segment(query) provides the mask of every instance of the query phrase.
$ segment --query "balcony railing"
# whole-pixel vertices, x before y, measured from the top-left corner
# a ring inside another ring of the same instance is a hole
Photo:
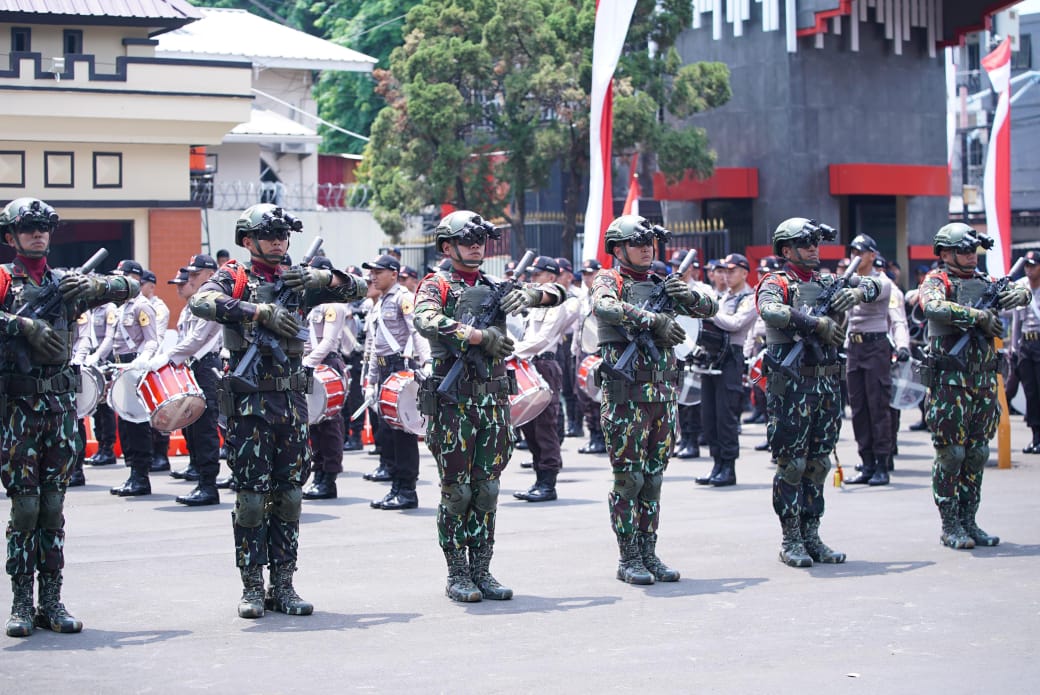
[[[310,210],[355,210],[368,208],[371,197],[369,188],[361,184],[338,184],[286,185],[280,182],[252,181],[218,181],[202,178],[193,178],[191,182],[191,199],[203,207],[220,210],[239,210],[261,202],[269,202],[295,211]]]

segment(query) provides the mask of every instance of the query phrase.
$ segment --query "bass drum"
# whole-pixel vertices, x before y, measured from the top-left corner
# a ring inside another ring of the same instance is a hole
[[[580,335],[579,344],[582,351],[587,354],[596,354],[598,351],[598,336],[597,321],[594,314],[590,313],[583,319],[578,328]]]
[[[139,396],[138,385],[145,371],[139,369],[131,369],[127,368],[117,373],[111,382],[106,401],[120,418],[132,423],[150,422],[151,414]]]
[[[673,348],[676,359],[680,361],[685,361],[689,359],[697,347],[701,328],[701,320],[688,316],[678,314],[675,318],[676,322],[683,328],[686,333],[686,337],[683,342],[677,345]]]
[[[511,421],[512,427],[519,427],[529,422],[538,416],[548,405],[553,395],[548,385],[544,379],[537,371],[530,361],[511,357],[506,360],[506,367],[514,370],[519,393],[509,396]]]
[[[106,383],[102,371],[95,366],[80,366],[80,384],[76,394],[76,404],[77,418],[82,419],[93,414],[105,391]]]
[[[599,370],[602,363],[602,358],[597,355],[589,355],[582,360],[578,368],[576,377],[577,385],[590,399],[597,403],[602,402],[602,392],[600,387],[597,383]]]
[[[408,432],[415,435],[425,435],[427,420],[425,415],[421,414],[418,407],[419,383],[414,377],[414,371],[403,370],[391,374],[383,383],[379,391],[378,409],[385,422],[392,428]]]
[[[701,400],[701,375],[691,369],[686,369],[683,374],[683,380],[678,393],[678,404],[684,406],[691,406],[700,404]]]
[[[894,362],[891,368],[892,382],[892,395],[890,399],[890,406],[896,409],[903,410],[916,409],[929,390],[920,381],[920,362],[913,360],[903,362]]]
[[[308,425],[314,425],[340,415],[345,402],[346,394],[349,389],[349,374],[341,375],[333,368],[323,363],[313,369],[311,393],[307,394],[308,412]]]

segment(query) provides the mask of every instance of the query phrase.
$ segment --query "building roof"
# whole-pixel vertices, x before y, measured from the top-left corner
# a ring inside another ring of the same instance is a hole
[[[201,12],[186,0],[60,0],[0,0],[0,17],[5,22],[29,22],[46,24],[67,23],[72,20],[79,24],[96,25],[111,25],[155,26],[167,31],[200,18]]]
[[[254,105],[251,111],[250,120],[233,128],[225,138],[223,142],[252,143],[262,143],[306,142],[317,143],[321,142],[321,136],[314,130],[275,112]]]
[[[156,52],[158,56],[169,58],[219,59],[247,58],[260,67],[314,70],[335,70],[359,72],[369,72],[378,60],[356,51],[260,17],[244,10],[209,8],[200,8],[202,19],[160,37]]]

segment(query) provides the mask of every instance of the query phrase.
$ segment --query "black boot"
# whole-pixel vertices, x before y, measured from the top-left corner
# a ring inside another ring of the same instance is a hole
[[[450,599],[460,602],[478,602],[482,600],[482,593],[472,579],[466,549],[451,549],[443,549],[448,569],[448,574],[445,592]]]
[[[503,586],[490,574],[489,567],[493,552],[493,543],[487,543],[480,546],[469,548],[470,576],[473,582],[479,590],[482,598],[489,600],[510,600],[513,596],[513,590]]]
[[[153,455],[153,459],[150,468],[150,472],[158,472],[169,471],[171,467],[167,453]]]
[[[200,479],[200,475],[195,465],[190,463],[188,466],[183,469],[172,471],[169,474],[171,478],[192,482],[196,482]]]
[[[76,468],[71,472],[68,486],[69,488],[74,487],[85,486],[86,481],[82,465],[84,464],[81,460]]]
[[[386,482],[392,480],[392,476],[386,467],[381,463],[374,471],[363,475],[363,479],[375,482]]]
[[[322,472],[319,480],[316,473],[315,482],[306,489],[302,494],[303,499],[310,500],[335,499],[338,494],[336,483],[337,473]]]
[[[270,575],[270,584],[264,604],[266,610],[271,610],[290,615],[312,615],[314,608],[313,604],[302,599],[293,587],[292,578],[297,569],[295,561],[285,563],[271,563],[269,567]]]
[[[370,501],[370,507],[374,509],[382,509],[383,503],[387,502],[396,497],[400,489],[400,483],[396,479],[391,482],[391,486],[388,492],[383,498]]]
[[[820,539],[818,534],[820,522],[820,516],[804,516],[801,520],[801,532],[804,545],[808,554],[814,562],[826,564],[837,564],[844,563],[846,559],[846,553],[835,551],[829,547]]]
[[[1023,449],[1023,453],[1032,454],[1040,454],[1040,428],[1034,428],[1032,431],[1032,442]]]
[[[418,500],[414,481],[407,483],[395,481],[392,485],[392,493],[382,500],[378,508],[391,511],[411,509],[418,507]]]
[[[844,481],[851,485],[868,484],[874,475],[877,464],[876,459],[873,454],[861,452],[860,456],[862,463],[857,468],[861,473],[854,478]]]
[[[889,475],[891,455],[875,455],[875,467],[873,475],[868,481],[868,485],[873,486],[879,486],[888,485],[890,481]]]
[[[34,578],[32,574],[20,574],[11,576],[13,598],[11,614],[6,624],[6,634],[11,637],[21,637],[30,636],[34,629],[33,582]]]
[[[926,431],[928,428],[927,424],[924,419],[920,420],[920,421],[909,426],[909,430],[914,431]]]
[[[998,545],[1000,541],[999,537],[988,534],[977,525],[976,520],[976,515],[978,507],[978,503],[970,504],[965,503],[960,505],[960,517],[962,525],[967,535],[973,540],[976,547],[992,547]]]
[[[780,561],[791,567],[812,567],[813,559],[809,554],[802,538],[800,518],[796,516],[780,517],[783,535],[782,546],[779,556]]]
[[[518,492],[514,493],[514,497],[521,500],[525,500],[529,502],[540,502],[553,501],[557,499],[557,493],[555,487],[557,476],[557,471],[551,470],[538,470],[536,473],[537,477],[537,481],[535,485],[525,493]]]
[[[85,463],[92,466],[112,465],[116,463],[116,458],[114,454],[112,446],[101,446],[95,454],[89,458],[85,459]]]
[[[606,453],[606,449],[604,437],[602,431],[591,431],[589,442],[584,446],[578,449],[578,453],[589,454],[599,454]]]
[[[736,484],[735,469],[735,461],[731,459],[721,459],[721,467],[718,473],[710,478],[710,484],[715,487],[719,487],[732,486]]]
[[[359,451],[364,449],[359,437],[355,436],[350,436],[345,439],[343,450],[345,452],[350,452]]]
[[[243,585],[243,591],[238,608],[238,617],[252,619],[263,617],[265,612],[264,582],[263,578],[262,565],[249,565],[239,568]]]
[[[79,633],[83,627],[83,623],[68,613],[61,600],[62,573],[58,572],[39,572],[39,600],[35,618],[36,627],[46,628],[58,633]]]
[[[754,451],[767,451],[771,448],[768,441],[764,441],[756,446],[755,444]]]
[[[565,437],[583,437],[583,429],[580,421],[572,421],[567,427],[565,431]]]
[[[220,504],[219,492],[214,481],[206,483],[200,482],[193,491],[186,495],[178,496],[175,498],[176,502],[188,506],[206,506]]]
[[[955,549],[970,549],[975,547],[975,541],[967,532],[962,524],[959,513],[959,506],[956,500],[939,502],[938,507],[942,524],[941,543],[946,546]]]
[[[705,477],[698,477],[694,479],[695,484],[702,485],[709,485],[712,479],[716,477],[719,474],[722,464],[721,458],[714,457],[714,465],[709,474]]]
[[[654,576],[645,566],[642,556],[642,551],[638,537],[634,534],[630,536],[617,535],[620,555],[619,563],[616,574],[618,580],[633,584],[648,585],[655,583]]]
[[[676,458],[681,459],[691,459],[700,457],[700,450],[698,444],[694,443],[689,440],[684,440],[676,454]]]
[[[232,489],[232,476],[228,476],[223,478],[218,478],[215,483],[215,487],[218,489]]]
[[[111,494],[119,496],[143,496],[151,494],[150,481],[146,473],[142,473],[132,470],[130,476],[124,484],[110,489]]]
[[[317,470],[312,472],[309,483],[303,487],[303,493],[305,494],[308,492],[321,482],[325,475],[325,472],[321,470]]]
[[[637,532],[643,564],[657,582],[674,582],[679,580],[680,576],[679,572],[667,566],[656,554],[657,533],[653,532]]]

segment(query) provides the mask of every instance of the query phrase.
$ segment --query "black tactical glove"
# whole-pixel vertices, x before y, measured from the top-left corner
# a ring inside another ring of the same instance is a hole
[[[675,302],[687,307],[695,305],[700,299],[700,295],[695,291],[683,280],[679,276],[672,274],[667,277],[664,283],[665,291]]]
[[[838,313],[842,313],[863,302],[865,298],[865,291],[861,288],[856,288],[846,287],[839,290],[834,296],[831,303],[831,310]]]
[[[53,363],[61,360],[65,353],[65,346],[60,336],[46,322],[23,317],[19,319],[19,329],[31,347],[45,363]]]
[[[510,337],[494,326],[481,329],[482,337],[479,346],[489,357],[503,359],[511,355],[514,347],[514,342]]]
[[[996,312],[986,310],[970,309],[971,313],[975,318],[975,326],[988,337],[993,338],[1003,337],[1004,328],[1003,324]]]
[[[515,314],[527,308],[538,306],[542,301],[542,291],[532,287],[515,289],[506,294],[500,301],[500,307],[504,314]]]
[[[845,329],[835,321],[829,317],[824,316],[819,318],[814,329],[815,333],[825,345],[836,347],[842,346],[845,340]]]
[[[282,273],[281,277],[286,286],[290,288],[300,288],[312,290],[325,288],[331,284],[333,276],[333,272],[326,269],[313,268],[302,266],[293,266]]]
[[[1028,305],[1032,300],[1032,294],[1027,288],[1020,286],[1012,286],[997,294],[998,303],[1001,309],[1006,310]]]
[[[910,351],[906,348],[899,348],[896,354],[896,358],[898,362],[905,362],[909,361],[910,357]]]
[[[64,303],[73,304],[81,300],[89,303],[101,297],[107,289],[107,283],[102,279],[83,275],[78,273],[68,273],[60,281],[58,287]]]
[[[295,336],[298,332],[300,327],[296,318],[285,308],[274,304],[259,304],[257,308],[256,320],[261,324],[278,335],[289,338]]]
[[[653,330],[655,342],[666,347],[672,347],[681,343],[685,340],[686,334],[683,328],[670,316],[664,313],[659,313],[654,316]]]

